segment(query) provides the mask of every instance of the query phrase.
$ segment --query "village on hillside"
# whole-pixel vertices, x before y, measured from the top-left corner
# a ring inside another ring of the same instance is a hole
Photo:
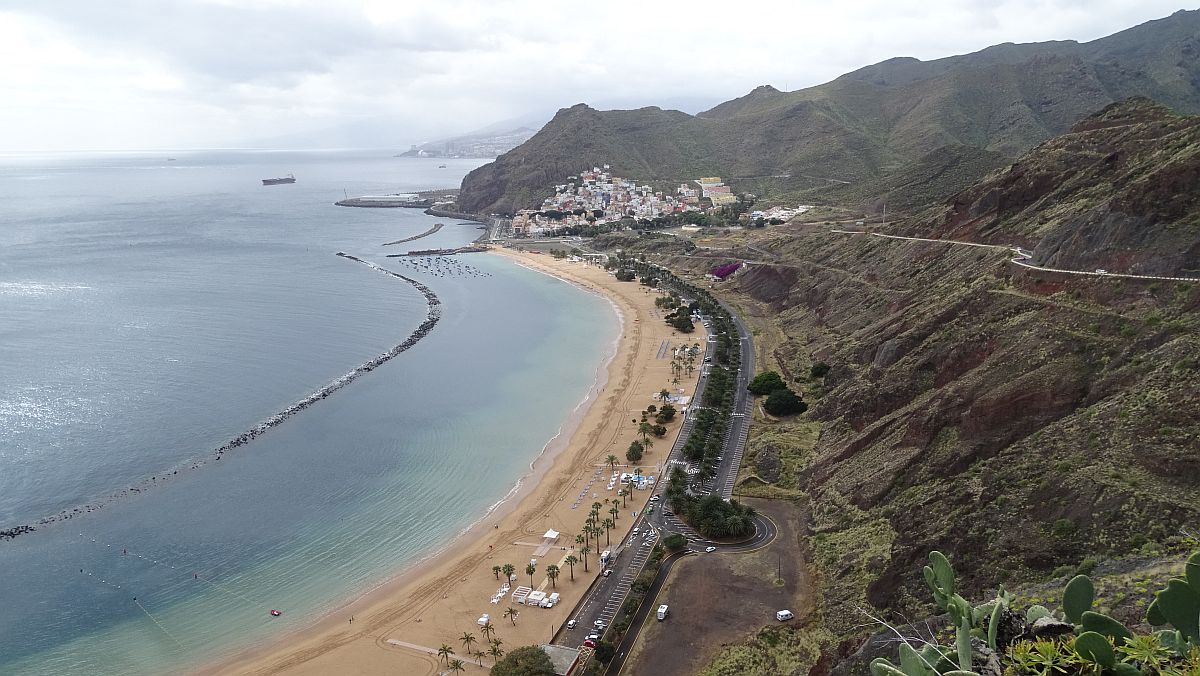
[[[524,209],[517,212],[512,221],[513,234],[517,237],[537,237],[549,235],[564,228],[594,226],[629,219],[645,222],[676,215],[700,214],[753,202],[754,195],[735,195],[720,177],[701,177],[689,183],[682,183],[672,192],[665,192],[633,180],[612,175],[608,164],[568,177],[566,183],[555,186],[555,194],[544,201],[540,209]],[[776,207],[746,214],[749,221],[783,222],[812,208],[806,204],[793,208]],[[701,227],[683,218],[684,230],[697,230]]]

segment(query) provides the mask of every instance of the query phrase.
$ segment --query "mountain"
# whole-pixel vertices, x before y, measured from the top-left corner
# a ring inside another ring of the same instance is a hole
[[[971,148],[1011,159],[1108,104],[1133,96],[1146,96],[1182,113],[1200,112],[1200,11],[1184,11],[1087,43],[1069,41],[998,45],[970,54],[929,61],[901,57],[868,66],[818,86],[787,93],[765,86],[696,115],[658,109],[598,111],[582,104],[562,110],[530,140],[468,175],[462,183],[461,205],[466,211],[495,212],[535,205],[559,181],[583,167],[606,162],[618,173],[641,179],[679,180],[709,173],[735,178],[789,174],[785,188],[811,192],[828,187],[823,178],[863,187],[858,196],[866,196],[867,186],[910,183],[913,173],[940,166],[929,157],[953,148]],[[997,162],[972,162],[974,180]]]
[[[721,296],[738,306],[753,330],[762,369],[776,369],[810,400],[810,412],[794,420],[755,419],[737,493],[796,499],[808,516],[802,548],[814,568],[819,624],[834,637],[823,642],[825,668],[789,672],[820,674],[856,648],[864,627],[859,607],[900,623],[923,617],[933,608],[919,571],[929,550],[940,549],[953,559],[964,597],[982,598],[1002,582],[1027,602],[1054,604],[1067,575],[1095,568],[1106,612],[1133,626],[1145,618],[1145,589],[1190,542],[1185,534],[1200,518],[1200,284],[1032,271],[1012,263],[1008,244],[1030,249],[1035,261],[1063,269],[1200,276],[1200,117],[1180,116],[1144,98],[1110,105],[946,200],[890,226],[888,234],[958,241],[952,244],[837,232],[818,214],[810,223],[732,233],[689,251],[675,238],[630,238],[610,244],[634,252],[653,246],[670,267],[700,273],[728,260],[755,260],[722,287]],[[819,361],[832,367],[823,379],[809,378],[810,366]],[[866,673],[865,662],[839,673]]]

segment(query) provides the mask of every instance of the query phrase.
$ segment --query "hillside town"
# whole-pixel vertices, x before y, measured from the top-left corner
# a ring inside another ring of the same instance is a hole
[[[544,201],[540,209],[524,209],[517,212],[512,221],[513,234],[518,237],[538,237],[562,228],[604,224],[625,219],[650,220],[691,212],[702,213],[743,203],[719,177],[701,177],[689,183],[681,183],[670,193],[627,178],[614,176],[609,164],[567,177],[567,183],[555,185],[555,194]],[[802,205],[793,209],[774,207],[767,211],[755,211],[750,214],[750,219],[785,221],[812,207]],[[744,195],[743,199],[754,200],[754,195]]]

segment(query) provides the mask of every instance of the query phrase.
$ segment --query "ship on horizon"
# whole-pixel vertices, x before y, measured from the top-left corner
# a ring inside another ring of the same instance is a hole
[[[291,184],[296,182],[295,176],[290,173],[286,177],[262,179],[263,186],[286,184]]]

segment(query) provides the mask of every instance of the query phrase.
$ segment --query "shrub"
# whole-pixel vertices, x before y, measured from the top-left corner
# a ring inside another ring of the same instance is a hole
[[[631,462],[637,462],[641,460],[644,452],[644,445],[639,441],[635,440],[630,445],[626,453],[627,460]]]
[[[781,376],[776,371],[764,371],[755,376],[751,381],[747,388],[752,394],[759,395],[767,395],[777,390],[784,389],[787,387]]]
[[[827,375],[831,368],[829,364],[819,361],[812,365],[810,371],[810,375],[814,378],[822,378]]]
[[[806,411],[808,406],[802,399],[789,389],[783,388],[770,393],[763,405],[765,410],[773,416],[783,416],[802,413]]]

